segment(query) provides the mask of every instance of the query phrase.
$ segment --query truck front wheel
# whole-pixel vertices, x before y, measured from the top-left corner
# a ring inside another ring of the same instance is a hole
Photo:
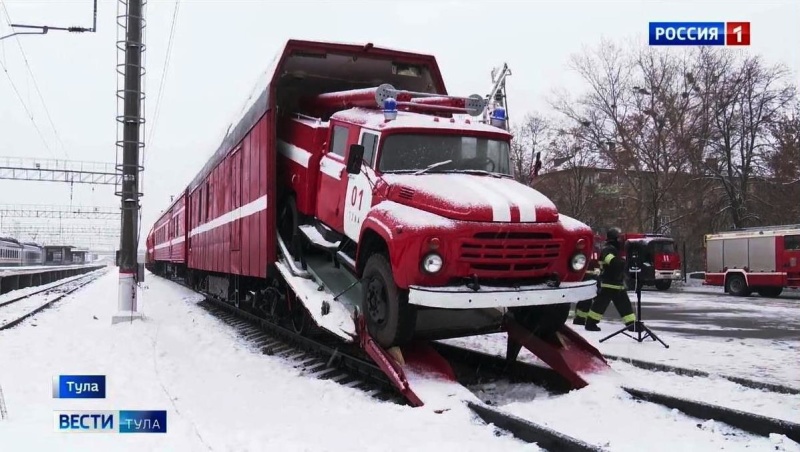
[[[669,290],[671,286],[671,280],[658,280],[655,282],[655,286],[658,290],[663,291]]]
[[[415,310],[408,303],[408,292],[400,289],[396,285],[393,278],[391,266],[385,256],[381,254],[375,254],[369,258],[366,264],[362,280],[362,306],[369,333],[382,347],[386,348],[397,345],[401,345],[410,341],[414,332],[416,316]]]

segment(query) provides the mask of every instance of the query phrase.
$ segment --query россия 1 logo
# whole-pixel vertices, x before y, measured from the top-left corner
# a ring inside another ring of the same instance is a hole
[[[655,46],[750,46],[750,22],[649,22],[649,45]]]

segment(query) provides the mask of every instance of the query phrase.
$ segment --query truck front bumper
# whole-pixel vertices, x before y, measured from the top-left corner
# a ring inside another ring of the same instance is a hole
[[[570,303],[591,299],[597,294],[596,281],[581,281],[575,282],[561,283],[559,287],[551,287],[546,285],[522,286],[518,288],[508,287],[482,287],[476,291],[464,286],[432,287],[410,286],[409,291],[409,303],[420,306],[449,309],[473,309],[530,306]]]
[[[656,280],[681,280],[681,270],[656,270],[654,276]]]

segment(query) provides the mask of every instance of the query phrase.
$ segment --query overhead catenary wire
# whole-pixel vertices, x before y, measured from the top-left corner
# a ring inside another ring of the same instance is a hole
[[[146,143],[151,144],[156,132],[161,106],[161,102],[165,89],[165,83],[169,68],[173,46],[178,14],[180,5],[180,0],[176,0],[173,12],[170,31],[165,58],[157,95],[152,124],[149,135],[148,134]],[[147,153],[145,154],[144,158],[146,162]]]
[[[40,89],[38,83],[30,65],[23,47],[19,39],[19,36],[15,36],[15,39],[22,55],[24,63],[33,83],[35,89],[45,111],[46,116],[52,129],[57,142],[61,150],[68,159],[69,156],[61,139],[48,108]],[[5,20],[10,28],[12,21],[4,1],[0,0],[0,7],[2,7]],[[35,122],[27,107],[25,108],[41,137],[42,136],[39,127]],[[10,80],[11,80],[5,65],[3,68]],[[52,153],[48,146],[48,151]],[[22,102],[21,96],[20,101]]]

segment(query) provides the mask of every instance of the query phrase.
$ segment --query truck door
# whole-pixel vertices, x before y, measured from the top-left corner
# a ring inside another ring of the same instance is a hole
[[[800,285],[800,234],[794,235],[787,235],[783,237],[783,252],[780,253],[782,262],[778,262],[781,268],[777,271],[785,271],[787,274],[787,278],[790,279],[789,285]]]
[[[364,161],[361,174],[348,174],[347,188],[344,209],[344,232],[352,241],[359,242],[360,230],[367,213],[372,205],[372,188],[370,180],[375,181],[374,167],[379,135],[371,131],[361,130],[359,142],[364,148]],[[349,145],[347,150],[349,154]]]
[[[331,133],[327,151],[321,159],[320,164],[319,185],[316,210],[318,219],[333,229],[341,233],[343,232],[343,221],[344,213],[343,208],[348,181],[345,162],[346,153],[350,145],[355,143],[357,138],[357,127],[332,122]]]

